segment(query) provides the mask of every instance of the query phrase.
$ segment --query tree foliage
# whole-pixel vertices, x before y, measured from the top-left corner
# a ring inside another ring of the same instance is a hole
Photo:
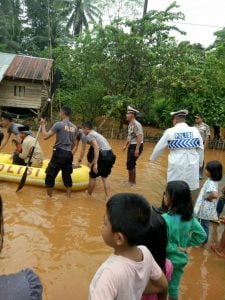
[[[224,116],[225,108],[225,28],[215,33],[215,43],[206,49],[199,44],[192,44],[187,41],[178,43],[173,36],[174,31],[184,34],[179,28],[174,25],[174,21],[184,20],[184,16],[175,2],[170,5],[164,11],[146,10],[147,1],[139,0],[109,0],[0,0],[0,51],[50,57],[55,58],[55,67],[60,70],[62,77],[55,99],[56,108],[63,103],[69,103],[75,110],[82,120],[87,119],[93,120],[99,115],[108,115],[119,119],[122,127],[127,104],[137,106],[141,112],[142,122],[166,128],[170,123],[169,111],[186,108],[190,111],[190,122],[193,122],[192,116],[197,112],[204,113],[206,121],[210,124],[225,126]]]
[[[66,25],[66,26],[68,30],[72,30],[72,35],[75,36],[79,35],[83,30],[83,28],[88,29],[89,27],[89,21],[90,21],[94,24],[98,23],[101,19],[101,12],[99,8],[95,5],[94,5],[92,0],[65,0],[66,5],[65,9],[66,15],[67,13],[68,19]]]
[[[19,0],[0,0],[0,51],[4,51],[15,52],[20,50],[20,44],[22,33],[22,14],[23,12],[21,8],[21,1]]]

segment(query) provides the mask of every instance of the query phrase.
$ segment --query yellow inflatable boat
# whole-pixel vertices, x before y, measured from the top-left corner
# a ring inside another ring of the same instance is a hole
[[[25,170],[25,166],[16,165],[12,164],[12,161],[9,154],[0,154],[0,181],[5,181],[19,183],[23,174]],[[72,190],[79,190],[86,189],[88,185],[89,181],[89,168],[83,165],[78,168],[74,168],[72,176],[73,183]],[[48,164],[48,160],[45,160],[42,168],[37,168],[29,167],[28,174],[26,181],[26,184],[30,185],[45,186],[45,170]],[[65,189],[62,180],[61,171],[58,175],[56,178],[55,184],[55,188],[60,189]]]

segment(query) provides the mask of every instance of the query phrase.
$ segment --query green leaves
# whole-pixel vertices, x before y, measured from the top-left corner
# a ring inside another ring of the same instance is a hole
[[[127,0],[122,2],[118,0],[107,1],[103,0],[0,0],[0,51],[16,52],[47,57],[52,56],[55,61],[55,67],[60,69],[62,76],[55,103],[69,103],[75,110],[82,120],[87,119],[94,120],[97,115],[108,115],[120,119],[122,125],[127,105],[135,105],[142,113],[142,122],[162,127],[170,126],[169,112],[181,108],[188,108],[190,112],[190,124],[194,121],[192,117],[197,111],[203,112],[206,120],[209,124],[217,123],[225,127],[225,28],[215,33],[216,41],[209,49],[205,49],[199,44],[191,44],[187,41],[178,43],[172,35],[173,30],[184,34],[180,29],[173,25],[175,20],[183,20],[184,16],[175,2],[163,11],[149,10],[142,19],[143,4],[149,1],[137,0]],[[101,25],[101,14],[105,17],[107,13],[109,20]]]

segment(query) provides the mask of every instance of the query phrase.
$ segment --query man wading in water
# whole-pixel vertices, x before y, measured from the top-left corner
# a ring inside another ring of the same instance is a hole
[[[123,148],[123,152],[124,151],[128,148],[127,155],[127,168],[129,177],[128,181],[130,186],[132,186],[137,183],[136,182],[136,162],[143,150],[143,129],[141,124],[136,120],[136,115],[140,112],[130,106],[128,106],[126,116],[129,123],[128,128],[128,134],[127,141]]]
[[[108,177],[111,173],[111,170],[115,162],[116,158],[108,141],[100,134],[93,129],[93,125],[90,121],[86,121],[83,125],[83,132],[85,136],[84,143],[89,144],[93,149],[93,157],[92,162],[90,167],[88,193],[91,196],[94,190],[96,183],[96,178],[101,176],[106,196],[106,200],[108,200],[110,196],[110,186]],[[81,162],[81,160],[78,161]]]
[[[56,134],[56,141],[53,150],[52,158],[51,159],[46,170],[45,184],[47,188],[47,192],[48,196],[52,197],[53,188],[55,184],[55,179],[60,170],[62,171],[62,177],[65,188],[66,186],[68,198],[71,194],[72,180],[71,175],[73,171],[72,163],[73,159],[72,149],[74,146],[76,139],[77,128],[74,124],[70,122],[70,118],[72,111],[68,106],[64,106],[61,108],[60,115],[61,121],[55,123],[47,133],[45,126],[45,119],[41,118],[41,124],[43,139],[47,140],[51,137]]]
[[[202,166],[204,155],[204,148],[202,139],[200,134],[197,128],[188,126],[186,123],[186,117],[188,114],[188,110],[181,110],[176,112],[171,112],[170,114],[172,118],[173,127],[166,130],[161,138],[158,142],[153,151],[150,157],[150,161],[155,162],[162,153],[165,148],[168,148],[170,151],[168,158],[168,163],[167,182],[180,180],[184,181],[188,184],[191,191],[196,191],[199,187],[199,166]]]

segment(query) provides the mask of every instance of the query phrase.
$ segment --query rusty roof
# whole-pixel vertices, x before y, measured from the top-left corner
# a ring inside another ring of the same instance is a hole
[[[34,57],[22,55],[15,55],[8,68],[4,73],[4,77],[10,77],[20,79],[24,79],[46,81],[50,80],[51,73],[53,62],[53,60],[44,58]]]
[[[1,81],[4,77],[4,75],[5,73],[12,61],[15,56],[15,54],[1,53],[0,51],[0,83]]]

